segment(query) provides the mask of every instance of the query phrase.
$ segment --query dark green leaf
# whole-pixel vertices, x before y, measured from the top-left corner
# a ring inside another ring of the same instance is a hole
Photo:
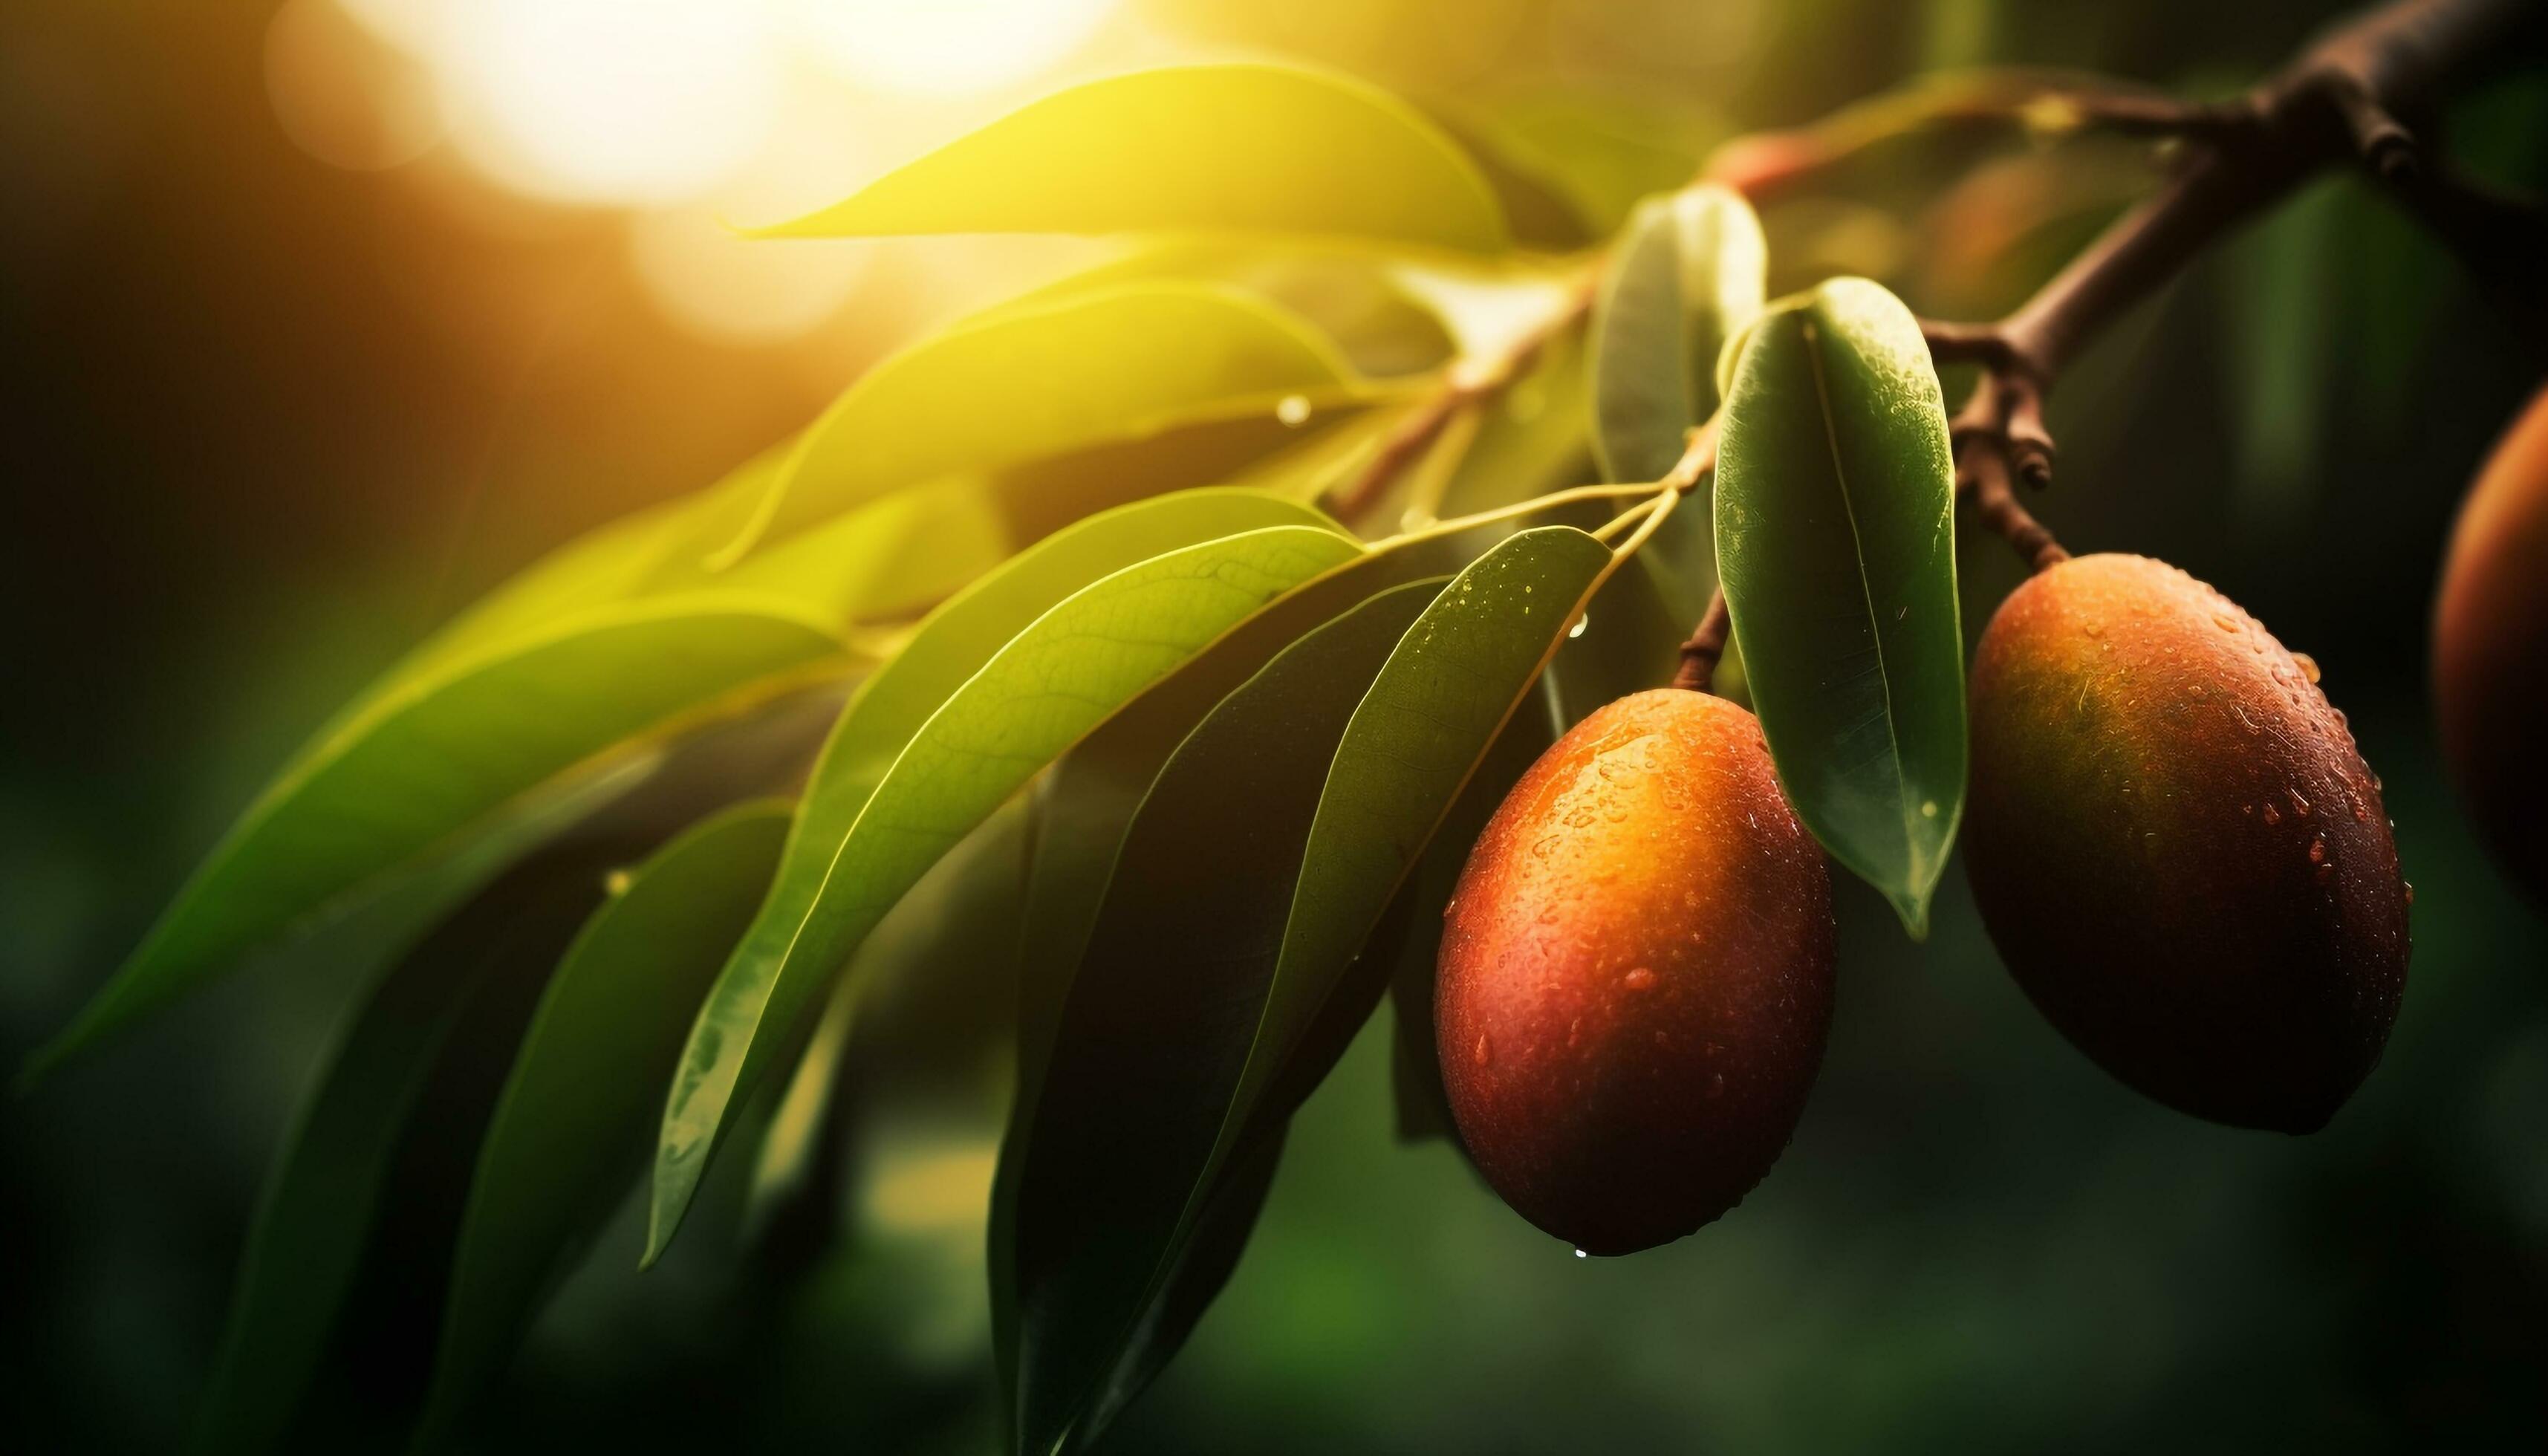
[[[786,801],[767,800],[738,806],[687,831],[614,884],[615,894],[583,928],[546,987],[499,1102],[470,1186],[434,1376],[427,1427],[450,1416],[506,1358],[548,1283],[608,1213],[645,1161],[661,1097],[699,1000],[763,898],[790,819]]]
[[[1660,481],[1684,453],[1689,432],[1716,411],[1716,360],[1724,342],[1762,309],[1768,257],[1760,223],[1742,197],[1722,187],[1702,186],[1648,200],[1636,210],[1620,239],[1593,313],[1592,345],[1596,447],[1604,481]]]
[[[699,706],[837,658],[844,649],[833,624],[779,597],[699,593],[605,606],[525,638],[439,664],[372,698],[306,748],[228,833],[112,981],[38,1060],[46,1065],[232,966],[240,955],[346,901],[408,864],[447,848],[547,781],[637,736],[661,733]]]
[[[1754,702],[1788,796],[1827,851],[1888,897],[1914,938],[1925,936],[1929,903],[1962,810],[1965,780],[1965,722],[1953,524],[1953,469],[1942,396],[1917,319],[1883,288],[1860,279],[1840,279],[1774,306],[1746,333],[1730,370],[1715,488],[1718,563]]]
[[[1548,526],[1512,535],[1468,568],[1410,628],[1355,711],[1326,775],[1254,1045],[1213,1162],[1229,1155],[1243,1122],[1301,1042],[1419,855],[1616,560],[1602,543],[1572,527]]]
[[[1340,77],[1269,64],[1191,64],[1135,72],[1079,85],[1041,99],[884,176],[841,203],[770,230],[774,235],[824,236],[981,232],[1261,234],[1330,237],[1477,252],[1501,252],[1509,241],[1492,192],[1472,161],[1417,111],[1384,92]]]
[[[1362,554],[1355,544],[1328,528],[1278,525],[1176,550],[1095,582],[1054,606],[991,657],[908,735],[839,836],[796,834],[771,901],[703,1005],[667,1106],[657,1165],[649,1242],[650,1258],[669,1240],[724,1129],[728,1107],[755,1088],[775,1053],[866,933],[925,870],[1037,772],[1126,702],[1272,598]],[[808,799],[831,823],[838,796],[819,780]],[[799,863],[814,866],[810,878],[798,878]]]
[[[1059,761],[1042,788],[1023,941],[1015,1102],[993,1191],[987,1241],[995,1352],[1012,1415],[1016,1381],[1017,1305],[1013,1258],[1018,1176],[1061,1012],[1134,814],[1171,753],[1218,704],[1292,643],[1379,592],[1459,569],[1478,548],[1468,537],[1438,536],[1396,540],[1277,600],[1137,698]]]
[[[1329,756],[1370,682],[1440,586],[1421,582],[1381,594],[1294,644],[1212,712],[1167,762],[1133,820],[1059,1020],[1019,1177],[1015,1262],[1022,1327],[1019,1402],[1023,1448],[1043,1452],[1095,1438],[1094,1405],[1116,1381],[1134,1333],[1162,1294],[1185,1209],[1203,1196],[1208,1159],[1248,1056]]]
[[[425,938],[391,969],[348,1030],[268,1183],[249,1240],[212,1384],[195,1432],[196,1449],[207,1452],[266,1451],[277,1447],[296,1419],[365,1259],[408,1127],[460,1023],[491,980],[535,988],[602,890],[602,860],[589,846],[545,853],[501,877]]]

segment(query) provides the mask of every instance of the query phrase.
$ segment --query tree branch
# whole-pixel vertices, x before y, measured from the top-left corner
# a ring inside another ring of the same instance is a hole
[[[2063,368],[2119,316],[2169,280],[2223,236],[2327,167],[2351,162],[2385,183],[2468,262],[2484,282],[2523,318],[2548,321],[2548,218],[2537,207],[2468,184],[2425,151],[2398,117],[2420,114],[2441,99],[2442,89],[2537,41],[2548,11],[2531,0],[2396,0],[2334,29],[2238,103],[2205,110],[2203,127],[2189,131],[2173,175],[2161,191],[2124,216],[2016,311],[1994,323],[1925,325],[1938,361],[1978,363],[1983,375],[1953,422],[1959,488],[2038,569],[2065,556],[2014,498],[2011,477],[2038,488],[2049,483],[2052,446],[2041,413],[2044,398]]]

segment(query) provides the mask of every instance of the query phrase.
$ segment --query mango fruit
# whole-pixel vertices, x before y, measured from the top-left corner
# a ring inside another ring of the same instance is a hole
[[[2219,1123],[2302,1134],[2322,1127],[2377,1063],[2401,1004],[2409,958],[2409,900],[2379,785],[2315,672],[2228,597],[2173,567],[2139,556],[2096,554],[2035,574],[2002,604],[1984,633],[1971,674],[1971,789],[1963,833],[1969,878],[1985,927],[2016,981],[2059,1032],[2118,1079],[2164,1105]]]
[[[1588,1253],[1620,1254],[1675,1240],[1723,1215],[1759,1182],[1789,1141],[1824,1053],[1835,986],[1830,883],[1822,852],[1784,798],[1756,719],[1736,705],[1705,693],[1664,688],[1624,697],[1593,712],[1551,747],[1516,782],[1476,844],[1446,911],[1436,986],[1437,1043],[1445,1089],[1460,1137],[1487,1181],[1526,1220]]]
[[[2433,625],[2432,671],[2435,710],[2445,762],[2467,809],[2506,873],[2539,904],[2548,908],[2548,753],[2542,753],[2543,723],[2548,723],[2548,389],[2543,389],[2518,416],[2482,469],[2462,506],[2445,561]]]

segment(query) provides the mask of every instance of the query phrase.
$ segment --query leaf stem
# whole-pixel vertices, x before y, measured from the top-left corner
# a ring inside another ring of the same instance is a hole
[[[1430,539],[1497,522],[1580,502],[1652,497],[1667,488],[1659,482],[1627,485],[1600,485],[1572,488],[1543,495],[1523,501],[1434,523],[1426,527],[1373,543],[1379,545],[1408,540]]]

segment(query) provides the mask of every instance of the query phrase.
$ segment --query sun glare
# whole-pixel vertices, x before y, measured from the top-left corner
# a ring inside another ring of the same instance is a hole
[[[676,202],[698,196],[739,169],[764,144],[775,116],[781,69],[760,6],[693,0],[459,0],[439,36],[440,71],[458,144],[485,169],[526,191],[572,202],[647,204]]]
[[[843,196],[870,177],[874,157],[922,149],[965,110],[1005,105],[1092,45],[1121,0],[288,0],[268,35],[267,83],[278,125],[302,149],[336,167],[393,168],[439,142],[501,190],[549,203],[628,212],[631,266],[670,318],[696,334],[736,342],[776,340],[814,328],[846,302],[867,257],[857,247],[743,242],[720,223],[773,221]]]
[[[828,63],[859,85],[878,91],[936,97],[965,97],[1015,84],[1052,66],[1088,41],[1107,18],[1115,0],[781,0]]]

